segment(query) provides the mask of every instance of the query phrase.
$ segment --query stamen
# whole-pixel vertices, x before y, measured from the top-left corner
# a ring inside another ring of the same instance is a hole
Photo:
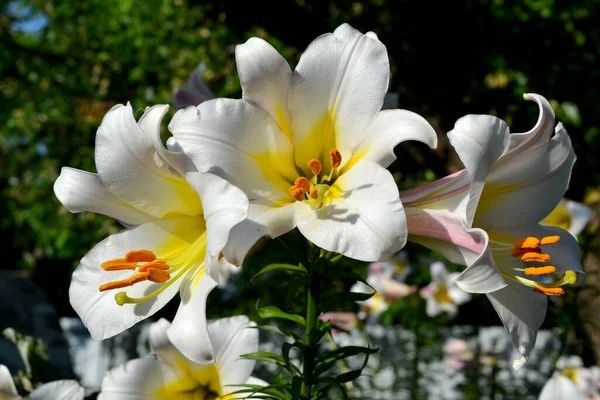
[[[307,162],[308,167],[311,169],[311,170],[314,175],[319,175],[322,169],[322,165],[320,161],[316,159],[313,159]]]
[[[545,266],[541,267],[528,267],[523,270],[526,275],[535,276],[548,275],[556,272],[556,268],[553,266]]]
[[[169,272],[161,269],[150,268],[147,273],[148,273],[148,277],[147,279],[153,282],[158,283],[162,283],[167,281],[171,278]]]
[[[332,148],[329,152],[332,168],[336,168],[340,166],[341,164],[342,158],[341,154],[336,148]]]
[[[297,201],[301,201],[305,200],[304,191],[302,188],[295,186],[294,186],[290,188],[289,191],[292,196]]]
[[[528,252],[521,256],[521,261],[526,262],[542,262],[544,263],[550,261],[551,258],[550,255],[543,253]]]
[[[515,250],[524,248],[527,249],[532,249],[536,248],[540,245],[540,241],[537,238],[533,237],[527,237],[522,239],[521,239],[514,243],[513,247]]]
[[[318,191],[314,188],[313,187],[310,191],[310,195],[309,195],[311,199],[317,199],[319,196]]]
[[[169,265],[164,261],[160,260],[156,260],[145,264],[139,268],[139,272],[145,272],[152,268],[153,269],[157,269],[167,271],[169,270]]]
[[[295,181],[295,186],[300,188],[303,189],[304,193],[306,193],[310,192],[310,184],[309,180],[305,177],[298,177]]]
[[[550,245],[557,244],[560,240],[560,236],[546,236],[548,237],[543,237],[540,241],[540,245]]]
[[[558,287],[550,287],[534,286],[533,289],[535,292],[543,294],[549,296],[559,296],[563,295],[565,292],[564,288]]]
[[[541,248],[537,247],[538,248],[525,248],[513,249],[511,253],[513,257],[521,256],[528,253],[542,253]]]
[[[127,253],[125,257],[125,260],[129,262],[148,262],[156,260],[156,256],[152,251],[148,250],[132,250]]]
[[[134,270],[138,263],[136,262],[128,262],[123,258],[118,258],[101,263],[101,267],[106,271],[132,270]]]
[[[102,292],[107,290],[126,287],[134,285],[136,283],[144,281],[148,279],[149,272],[145,272],[143,273],[139,273],[127,279],[119,280],[103,284],[99,287],[99,291]]]

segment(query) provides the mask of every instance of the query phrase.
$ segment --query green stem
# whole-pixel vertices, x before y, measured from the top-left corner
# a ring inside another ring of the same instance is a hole
[[[312,375],[314,367],[314,361],[317,350],[317,343],[313,341],[314,335],[311,334],[317,323],[319,295],[320,295],[320,285],[318,277],[314,271],[309,271],[309,281],[306,286],[307,292],[306,328],[304,337],[306,346],[303,359],[304,363],[303,368],[303,378],[301,388],[301,399],[306,400],[310,399],[312,392]]]

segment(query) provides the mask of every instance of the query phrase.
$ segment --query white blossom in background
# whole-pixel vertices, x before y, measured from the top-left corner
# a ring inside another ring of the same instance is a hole
[[[434,317],[446,312],[451,318],[457,315],[458,306],[467,302],[471,299],[471,295],[458,287],[456,280],[460,273],[449,273],[444,263],[439,261],[431,264],[430,268],[431,272],[432,282],[428,285],[420,289],[419,293],[426,301],[426,312],[429,317]]]
[[[557,400],[561,399],[576,400],[596,400],[600,399],[600,395],[597,378],[598,378],[598,367],[585,368],[580,357],[576,356],[563,357],[556,362],[556,370],[552,376],[544,386],[538,399],[541,400]]]
[[[10,372],[6,366],[0,364],[0,400],[84,400],[84,389],[75,380],[59,380],[43,384],[24,397],[21,397],[18,393]]]
[[[556,208],[544,219],[539,224],[559,227],[568,231],[575,237],[584,230],[593,215],[593,210],[584,204],[567,199],[562,199]]]

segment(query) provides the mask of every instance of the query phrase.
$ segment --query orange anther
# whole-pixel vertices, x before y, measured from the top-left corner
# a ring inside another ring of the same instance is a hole
[[[514,257],[521,256],[528,253],[542,253],[541,248],[537,247],[539,248],[521,248],[517,249],[513,248],[511,255]]]
[[[550,255],[543,253],[527,252],[521,256],[521,261],[526,262],[541,262],[545,263],[549,261],[551,259]]]
[[[316,189],[312,188],[310,191],[310,195],[309,193],[310,198],[315,199],[319,198],[318,197],[318,193]]]
[[[152,268],[153,269],[157,269],[166,271],[170,270],[168,264],[164,261],[160,260],[156,260],[145,264],[139,268],[139,272],[145,272]]]
[[[336,148],[332,148],[329,152],[332,168],[336,168],[340,166],[341,164],[342,158],[341,154]]]
[[[560,287],[550,287],[534,286],[533,289],[535,292],[543,294],[549,296],[560,296],[564,294],[566,292]]]
[[[101,267],[106,271],[131,270],[136,268],[138,262],[128,262],[123,258],[119,258],[117,259],[109,260],[101,263]]]
[[[551,274],[556,272],[556,268],[553,266],[545,266],[541,267],[526,267],[524,271],[526,275],[534,276],[547,275]]]
[[[310,184],[309,180],[305,177],[298,177],[295,181],[295,186],[303,189],[305,193],[308,193],[310,190]]]
[[[126,287],[134,285],[136,283],[147,280],[150,272],[145,272],[143,273],[139,273],[127,279],[120,280],[109,282],[104,284],[99,287],[99,291],[102,292],[107,290]]]
[[[295,200],[300,201],[306,200],[305,199],[304,191],[302,188],[295,186],[293,186],[289,191],[292,196]]]
[[[151,251],[147,250],[132,250],[127,253],[125,257],[126,261],[131,262],[148,262],[153,261],[156,259],[156,255]]]
[[[161,283],[165,282],[170,279],[170,276],[169,272],[161,269],[150,268],[148,271],[148,280],[153,281],[151,282]]]
[[[513,247],[515,250],[524,248],[525,249],[533,249],[538,247],[540,243],[540,242],[537,238],[533,237],[527,237],[522,239],[521,239],[514,243]]]
[[[543,237],[540,242],[541,245],[552,245],[557,243],[560,241],[560,237],[558,236],[546,236],[548,237]]]
[[[311,159],[311,160],[307,162],[308,167],[309,167],[314,175],[319,175],[322,169],[322,165],[320,161],[316,159]]]

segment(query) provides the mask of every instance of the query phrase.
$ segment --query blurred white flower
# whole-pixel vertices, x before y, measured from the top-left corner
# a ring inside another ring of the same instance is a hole
[[[456,283],[456,279],[461,273],[448,273],[444,262],[435,262],[431,264],[431,270],[432,282],[428,285],[420,290],[420,295],[427,300],[426,307],[426,312],[428,316],[433,317],[445,312],[452,318],[458,313],[458,305],[468,302],[472,296],[458,287]]]
[[[52,399],[69,400],[84,400],[84,390],[75,380],[60,380],[43,384],[31,392],[28,396],[24,397],[19,396],[10,372],[6,366],[0,364],[0,399],[5,400],[48,400]]]
[[[540,223],[543,225],[548,225],[558,227],[568,231],[575,237],[584,229],[592,217],[593,213],[592,209],[584,204],[563,198],[554,210],[544,219]]]

